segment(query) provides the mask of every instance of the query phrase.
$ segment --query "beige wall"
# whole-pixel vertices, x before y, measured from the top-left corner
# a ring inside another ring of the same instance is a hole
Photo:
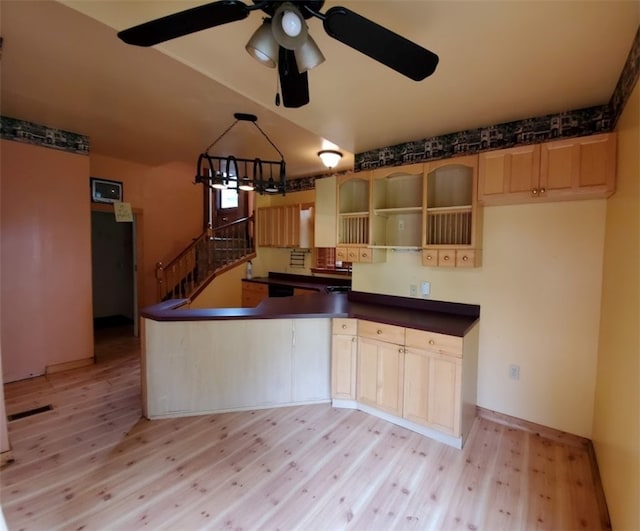
[[[618,158],[617,193],[608,200],[606,224],[602,308],[594,418],[593,439],[610,514],[614,529],[640,530],[640,269],[640,84],[637,84],[618,124]]]
[[[215,278],[207,286],[190,304],[190,308],[230,308],[242,306],[242,280],[246,275],[246,262],[221,274]]]
[[[10,446],[8,436],[8,430],[4,394],[4,386],[0,386],[0,454],[10,450]],[[0,327],[0,383],[4,382],[2,366],[2,342],[1,325]],[[1,193],[0,196],[0,235],[2,232],[2,206]],[[1,294],[2,282],[2,260],[0,259],[0,292]],[[0,508],[0,531],[3,529],[4,519]],[[2,188],[2,178],[3,172],[0,170],[0,191]],[[2,306],[0,303],[0,326],[2,322]],[[0,258],[2,254],[0,249]],[[2,463],[1,458],[0,463]]]
[[[47,366],[93,357],[91,274],[90,212],[88,179],[89,157],[1,139],[2,205],[2,242],[1,331],[4,381],[12,381],[44,373]]]
[[[140,308],[157,302],[156,295],[155,264],[159,261],[166,263],[177,256],[190,242],[202,232],[203,218],[202,185],[193,185],[195,167],[184,163],[173,163],[153,167],[95,154],[90,157],[91,176],[115,180],[123,182],[124,201],[131,203],[133,208],[141,210],[143,262],[139,273],[142,283]]]
[[[465,270],[422,267],[419,252],[387,252],[387,262],[373,265],[354,264],[353,290],[409,296],[409,284],[431,281],[431,299],[477,304],[481,306],[478,388],[478,404],[486,408],[586,437],[591,437],[593,400],[594,396],[606,200],[593,200],[484,208],[483,267]],[[508,379],[509,364],[520,365],[520,379],[516,381]]]

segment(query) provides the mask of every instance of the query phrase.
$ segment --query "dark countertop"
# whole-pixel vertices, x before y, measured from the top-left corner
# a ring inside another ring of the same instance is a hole
[[[324,291],[327,286],[351,286],[351,278],[334,278],[318,276],[299,275],[284,273],[270,272],[267,277],[255,277],[251,279],[242,279],[243,282],[250,282],[270,285],[285,286],[296,288],[306,289],[318,291]]]
[[[142,317],[158,321],[185,321],[293,318],[322,318],[347,317],[368,320],[461,337],[479,320],[480,306],[474,305],[382,295],[359,292],[339,293],[329,294],[320,292],[290,297],[267,298],[254,308],[198,309],[182,308],[189,300],[170,300],[141,310]]]

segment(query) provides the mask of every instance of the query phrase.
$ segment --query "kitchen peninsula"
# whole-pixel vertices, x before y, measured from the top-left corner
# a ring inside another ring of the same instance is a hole
[[[317,292],[289,297],[267,298],[254,308],[190,309],[186,300],[171,300],[145,309],[142,313],[142,365],[143,413],[148,418],[163,418],[302,404],[333,402],[333,406],[357,408],[458,447],[462,446],[475,415],[479,314],[480,306],[356,292],[340,293]],[[335,382],[347,382],[348,390],[336,387]],[[339,347],[347,343],[351,345],[347,351]]]

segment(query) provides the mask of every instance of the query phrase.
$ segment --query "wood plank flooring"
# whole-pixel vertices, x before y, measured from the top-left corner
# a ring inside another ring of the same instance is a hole
[[[52,404],[52,410],[8,423],[14,461],[3,468],[0,475],[1,503],[9,529],[41,530],[234,529],[374,530],[481,529],[491,530],[542,529],[608,529],[608,518],[598,502],[599,484],[586,447],[546,437],[479,417],[462,452],[358,411],[334,409],[327,404],[152,421],[140,418],[139,343],[133,338],[110,337],[96,347],[98,363],[92,366],[5,385],[7,414]]]

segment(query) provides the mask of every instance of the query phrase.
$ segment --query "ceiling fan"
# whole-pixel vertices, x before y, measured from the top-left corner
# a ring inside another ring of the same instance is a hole
[[[309,104],[309,92],[307,72],[324,61],[324,57],[308,32],[305,20],[313,16],[322,20],[324,28],[328,35],[413,80],[419,81],[434,73],[439,59],[436,54],[376,23],[344,7],[335,6],[321,13],[324,0],[307,0],[291,2],[272,0],[252,0],[254,5],[248,5],[238,0],[219,0],[144,23],[119,32],[118,37],[126,43],[141,46],[150,46],[209,28],[244,19],[254,10],[261,10],[268,15],[246,45],[247,51],[257,60],[270,67],[278,66],[280,86],[284,106],[294,108]],[[275,103],[279,105],[279,95]]]

